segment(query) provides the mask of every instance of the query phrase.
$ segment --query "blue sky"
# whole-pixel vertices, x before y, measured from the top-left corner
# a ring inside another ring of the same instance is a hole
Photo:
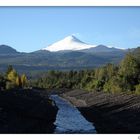
[[[102,44],[115,47],[126,48],[131,48],[136,47],[140,45],[140,7],[0,7],[0,44],[6,44],[11,46],[19,51],[26,52],[31,52],[46,47],[46,46],[64,38],[65,37],[73,34],[81,40],[90,44]]]

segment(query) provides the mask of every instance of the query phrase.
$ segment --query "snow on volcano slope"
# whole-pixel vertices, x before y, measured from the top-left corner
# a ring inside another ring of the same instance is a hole
[[[65,38],[64,39],[57,42],[47,47],[42,49],[43,50],[47,50],[53,52],[59,51],[63,51],[68,50],[66,51],[70,50],[74,51],[76,50],[80,50],[92,48],[98,46],[96,45],[90,45],[83,42],[78,39],[74,36],[72,35],[73,36],[69,36]]]

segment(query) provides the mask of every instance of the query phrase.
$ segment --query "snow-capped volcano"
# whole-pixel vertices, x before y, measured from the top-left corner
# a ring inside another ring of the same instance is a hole
[[[100,45],[94,45],[88,44],[84,42],[83,42],[74,36],[72,35],[70,36],[69,36],[57,42],[52,44],[53,45],[46,46],[48,47],[41,49],[43,50],[52,51],[50,52],[65,51],[77,51],[77,50],[89,52],[91,51],[94,52],[108,52],[121,50],[125,50],[126,49],[115,47],[115,48],[110,46]]]
[[[85,43],[81,41],[77,38],[75,36],[71,35],[72,36],[69,36],[65,38],[64,39],[57,42],[47,47],[42,49],[43,50],[47,50],[53,52],[67,50],[67,51],[70,50],[74,50],[72,51],[79,50],[87,49],[98,46],[96,45],[90,45]]]

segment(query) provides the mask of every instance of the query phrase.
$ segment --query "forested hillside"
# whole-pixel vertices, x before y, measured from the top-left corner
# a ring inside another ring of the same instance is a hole
[[[125,57],[119,64],[107,63],[106,65],[95,68],[83,70],[71,70],[67,71],[57,70],[46,70],[44,67],[44,72],[40,73],[36,73],[36,77],[30,77],[28,82],[27,83],[27,78],[25,74],[18,74],[16,70],[11,66],[9,66],[7,71],[3,74],[0,75],[0,88],[1,90],[6,89],[16,88],[27,87],[32,87],[47,88],[51,89],[55,88],[56,89],[60,88],[75,89],[84,89],[90,91],[102,91],[108,93],[121,93],[119,92],[135,93],[139,94],[140,92],[140,51],[139,46],[138,48],[133,51],[134,52],[129,52]],[[64,52],[63,56],[64,58],[72,55],[73,59],[80,55],[80,57],[82,52],[70,52],[66,55]],[[35,55],[34,52],[33,55]]]
[[[135,55],[135,51],[134,53],[128,53],[125,57],[120,63],[119,65],[115,65],[110,63],[102,67],[90,70],[70,71],[66,72],[58,71],[49,71],[43,74],[41,78],[31,81],[31,85],[38,87],[45,88],[60,88],[79,89],[84,89],[90,91],[102,91],[108,93],[122,93],[120,92],[134,93],[139,94],[140,92],[140,61],[139,57],[136,57],[140,54],[137,51],[137,55]]]
[[[6,70],[8,65],[12,65],[15,69],[19,71],[19,73],[25,73],[29,75],[31,75],[31,73],[42,72],[46,71],[47,70],[70,70],[74,69],[76,70],[94,68],[102,66],[107,64],[108,63],[118,64],[124,57],[127,52],[127,50],[115,50],[111,48],[106,47],[108,51],[105,50],[99,47],[101,47],[100,45],[93,49],[98,49],[98,51],[92,50],[88,51],[84,50],[76,51],[64,51],[52,52],[45,50],[40,50],[29,53],[21,53],[10,47],[5,45],[0,45],[0,71],[4,71]]]

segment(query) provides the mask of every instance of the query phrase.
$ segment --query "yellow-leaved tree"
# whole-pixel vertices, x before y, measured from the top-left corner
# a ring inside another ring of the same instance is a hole
[[[13,68],[10,72],[9,70],[9,73],[7,75],[7,79],[8,81],[6,85],[6,89],[9,89],[14,88],[18,86],[17,81],[18,77],[19,77],[17,73]]]
[[[21,77],[21,81],[22,87],[25,87],[27,84],[27,78],[25,74],[22,74]]]

